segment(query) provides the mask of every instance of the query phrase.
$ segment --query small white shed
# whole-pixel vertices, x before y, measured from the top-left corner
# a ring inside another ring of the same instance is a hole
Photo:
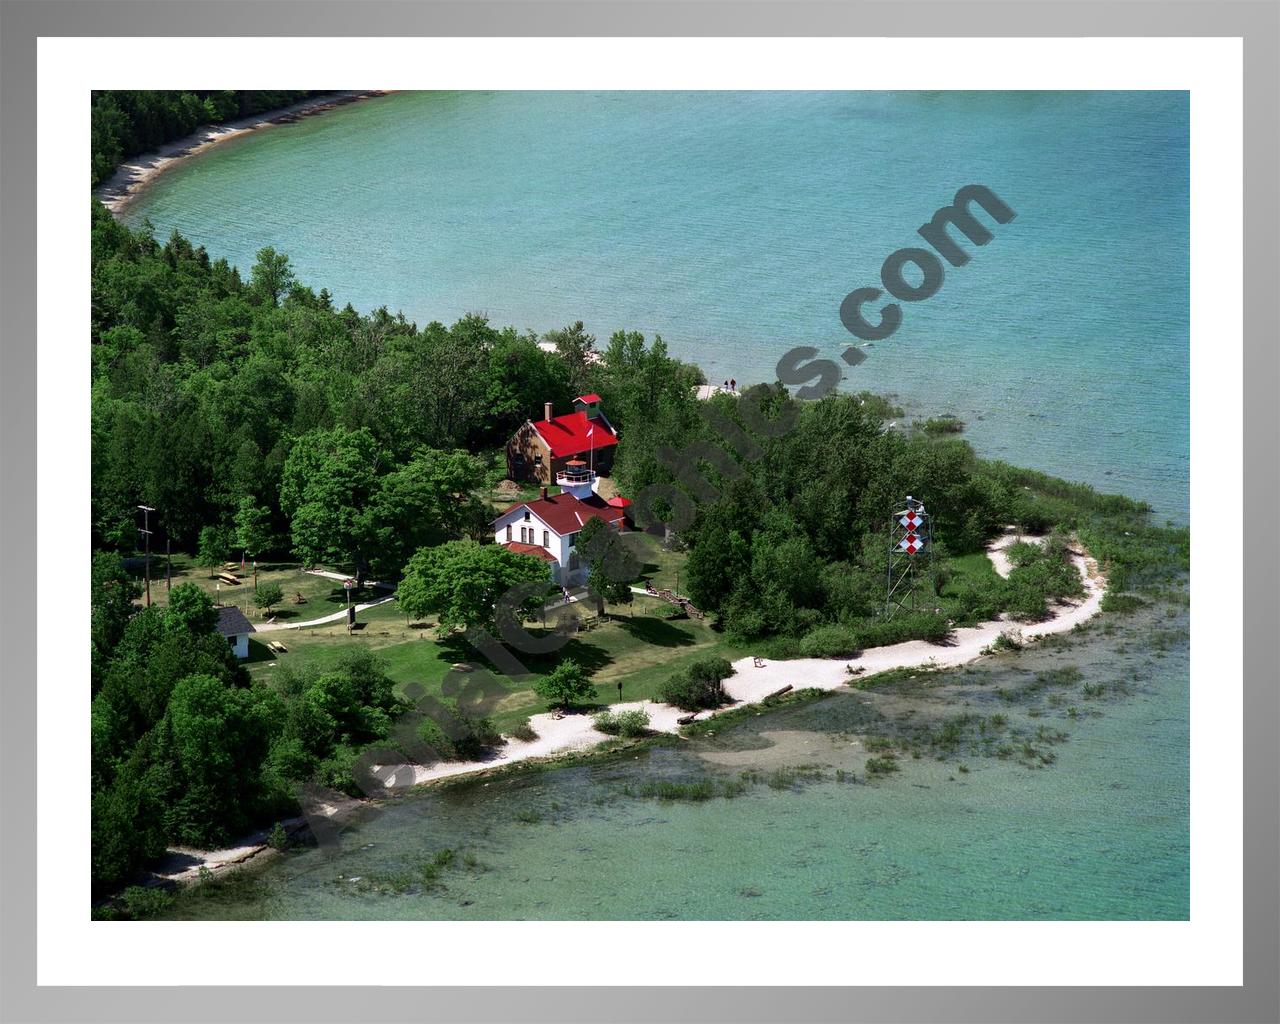
[[[237,658],[247,659],[249,655],[248,638],[250,633],[256,632],[255,627],[236,606],[223,606],[218,609],[219,615],[217,629],[220,635],[226,637]]]

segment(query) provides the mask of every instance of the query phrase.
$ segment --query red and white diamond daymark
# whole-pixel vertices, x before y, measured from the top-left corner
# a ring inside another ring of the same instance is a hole
[[[921,525],[922,521],[919,515],[915,512],[907,512],[900,520],[900,524],[912,532]]]
[[[908,533],[899,543],[899,548],[909,554],[914,554],[921,550],[923,546],[922,540],[915,533]]]

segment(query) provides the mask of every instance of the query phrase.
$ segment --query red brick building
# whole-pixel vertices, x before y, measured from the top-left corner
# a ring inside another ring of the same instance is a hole
[[[520,427],[507,443],[506,454],[510,479],[518,481],[535,481],[545,485],[554,483],[557,475],[563,473],[570,460],[579,459],[587,463],[589,469],[607,474],[611,468],[615,448],[618,442],[616,432],[600,408],[600,397],[593,393],[574,398],[574,412],[559,416],[553,416],[552,402],[544,405],[544,417],[537,421],[530,420]]]

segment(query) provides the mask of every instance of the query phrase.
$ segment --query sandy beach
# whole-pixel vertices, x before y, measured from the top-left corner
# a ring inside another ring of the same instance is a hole
[[[733,663],[735,673],[723,685],[734,704],[695,716],[701,720],[731,709],[759,702],[784,687],[832,690],[884,671],[903,668],[953,668],[975,660],[1003,633],[1017,634],[1025,644],[1046,636],[1068,632],[1098,614],[1107,583],[1095,560],[1077,545],[1071,554],[1086,593],[1080,601],[1060,603],[1049,619],[1034,623],[1015,623],[1003,618],[971,627],[956,628],[947,642],[911,641],[868,650],[850,659],[813,658],[763,662],[759,667],[751,655]],[[510,739],[493,757],[480,761],[412,765],[389,774],[388,789],[410,787],[536,759],[550,758],[591,748],[611,738],[594,728],[593,715],[543,713],[529,717],[537,738],[529,741]],[[212,851],[183,850],[176,871],[158,873],[177,882],[197,877],[201,864],[213,871],[248,860],[265,848],[265,838],[256,836],[230,850]],[[648,712],[651,731],[672,734],[679,732],[679,719],[689,714],[670,705],[646,700],[609,705],[613,712],[638,708]],[[1012,567],[1004,550],[1018,540],[1040,543],[1043,539],[1007,532],[988,546],[987,553],[997,572],[1006,577]]]
[[[93,195],[115,215],[119,215],[151,181],[182,159],[204,151],[221,142],[275,125],[285,124],[353,102],[386,94],[381,89],[355,92],[336,92],[310,98],[287,107],[222,124],[207,126],[190,135],[162,146],[158,149],[129,159],[122,163],[111,177],[94,189]]]

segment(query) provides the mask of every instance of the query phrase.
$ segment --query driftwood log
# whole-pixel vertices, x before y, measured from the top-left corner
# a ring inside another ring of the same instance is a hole
[[[677,722],[678,725],[688,725],[695,721],[697,717],[697,713],[693,713],[678,717]]]
[[[793,685],[789,684],[767,695],[763,700],[768,701],[777,698],[789,692],[793,689]]]

